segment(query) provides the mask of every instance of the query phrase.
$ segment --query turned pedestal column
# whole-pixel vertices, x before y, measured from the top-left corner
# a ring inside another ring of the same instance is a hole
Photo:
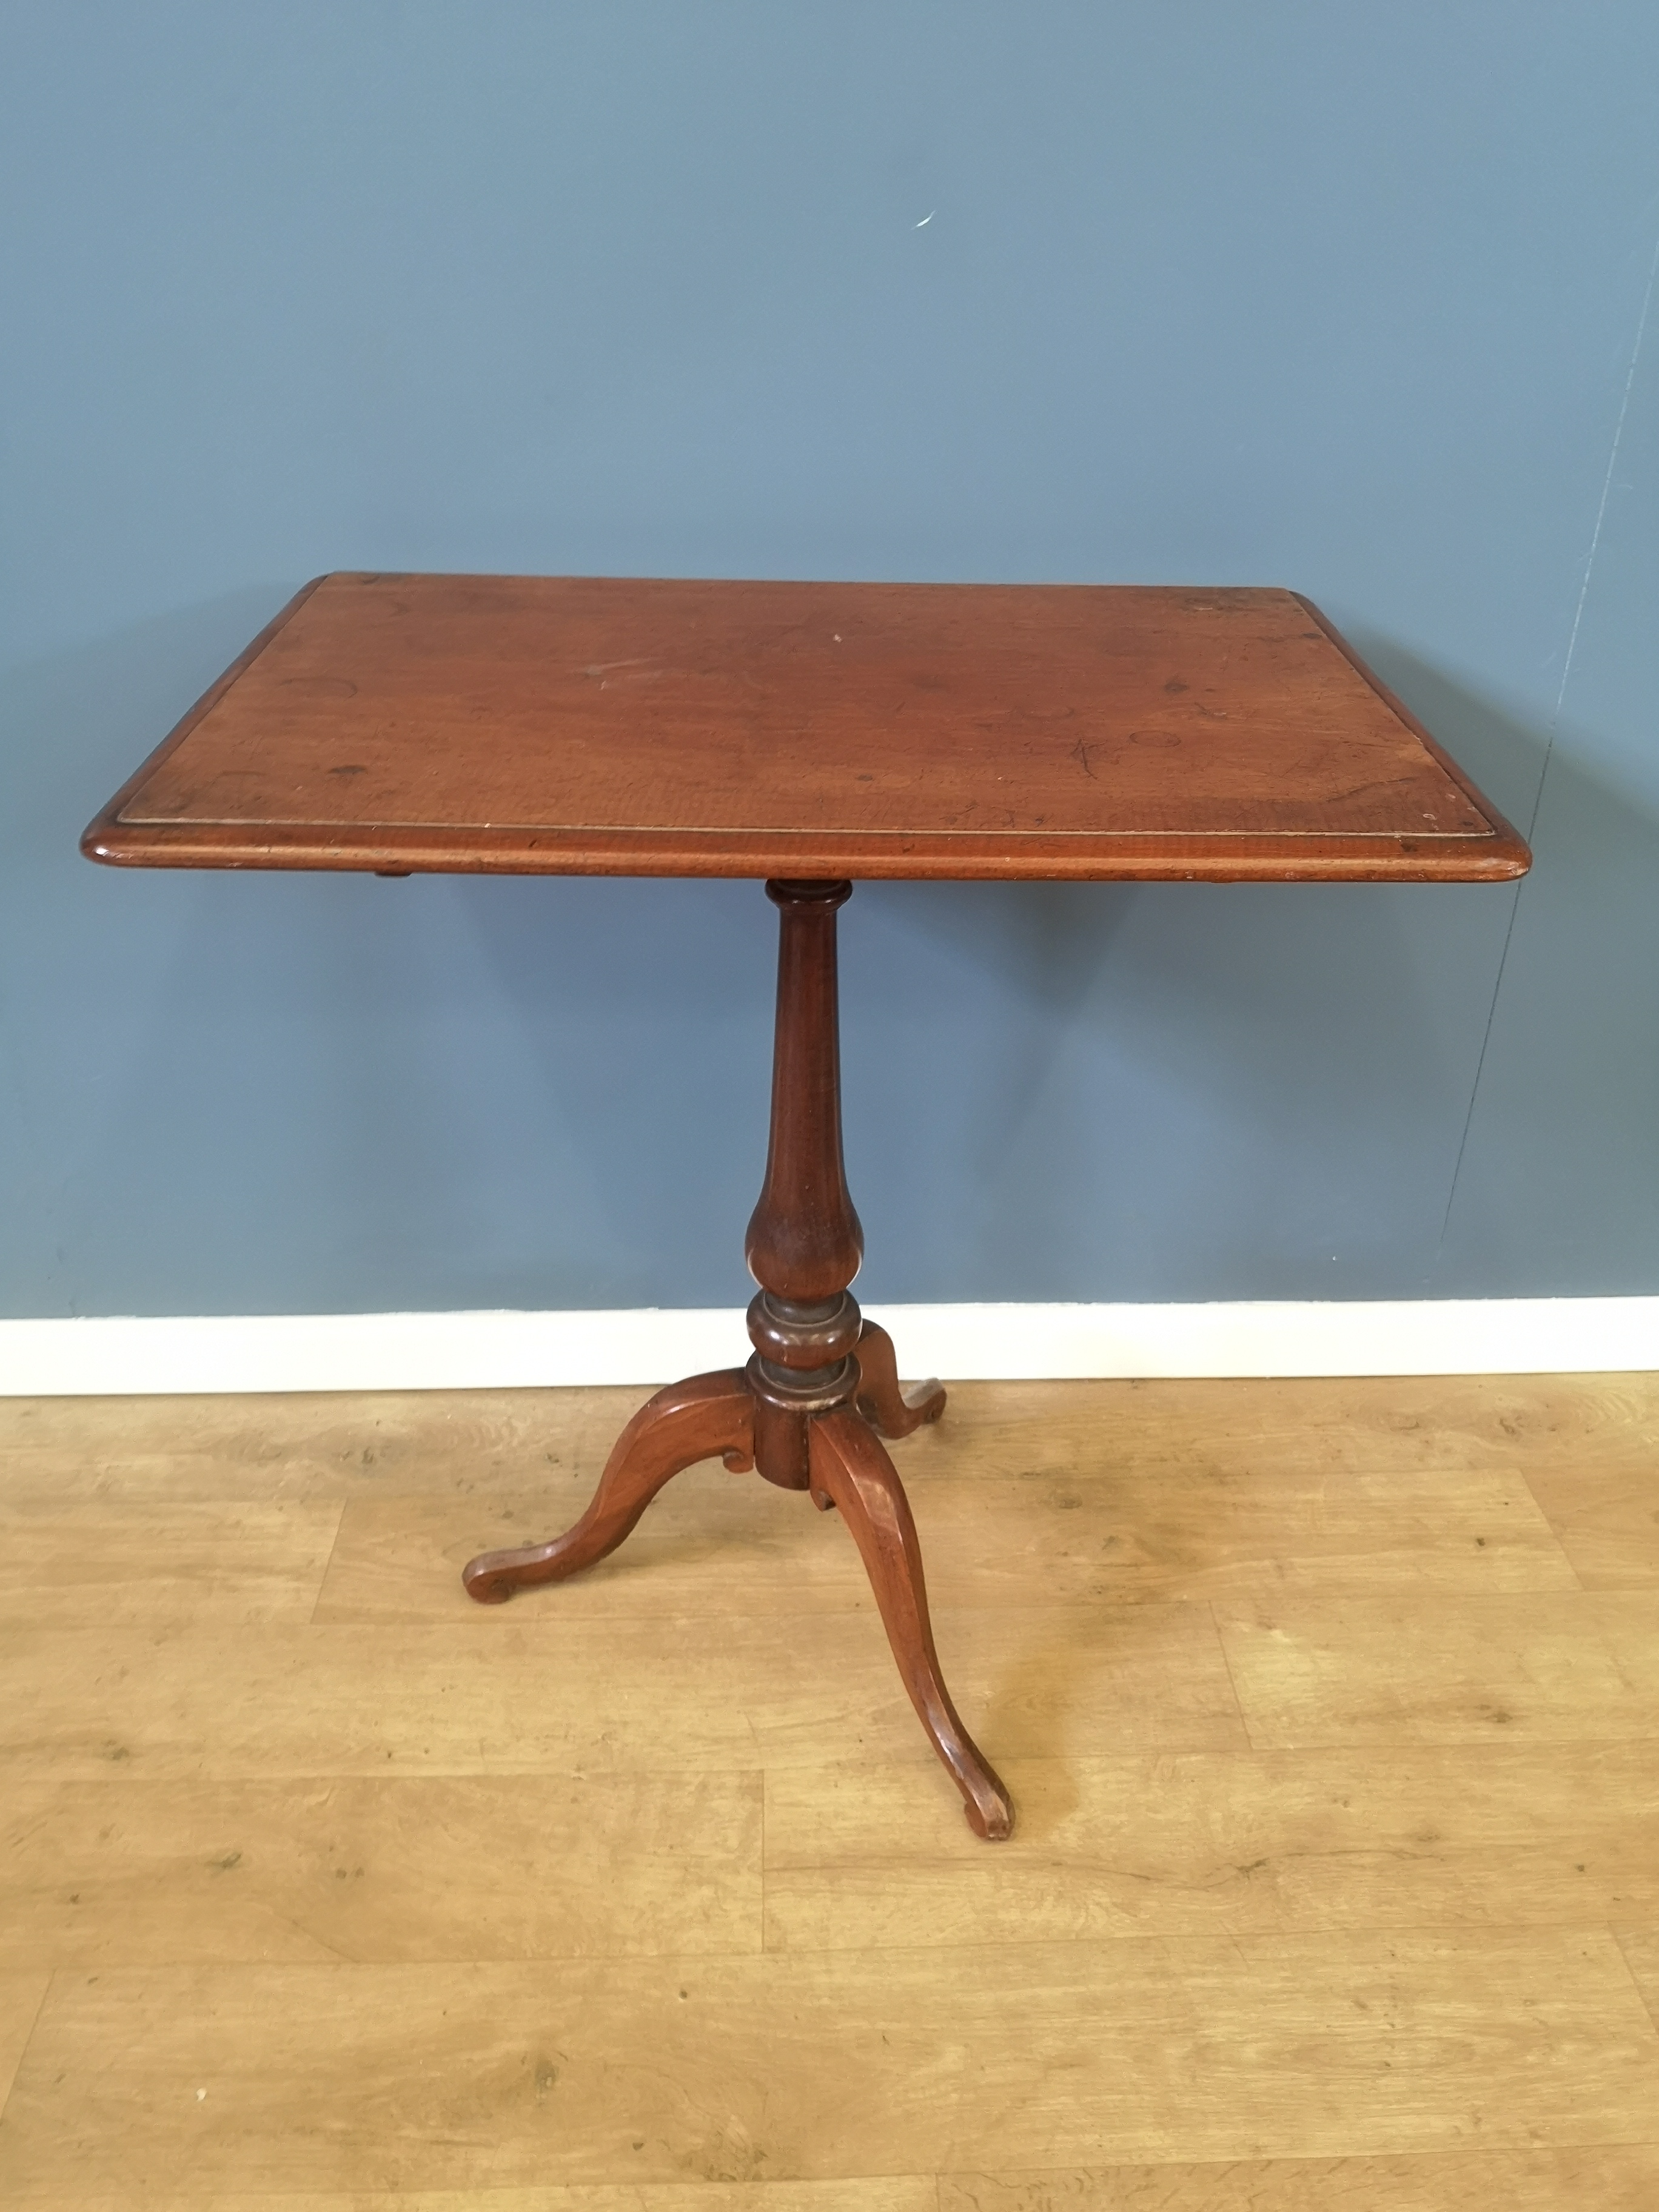
[[[481,1603],[500,1603],[521,1587],[568,1577],[620,1545],[658,1491],[684,1467],[718,1455],[733,1472],[753,1468],[774,1485],[808,1492],[819,1509],[838,1508],[860,1552],[904,1686],[932,1741],[962,1793],[969,1826],[988,1840],[1006,1838],[1013,1822],[1009,1795],[963,1727],[945,1686],[932,1636],[918,1536],[902,1483],[878,1436],[901,1437],[942,1413],[945,1395],[936,1382],[902,1394],[890,1338],[861,1316],[849,1290],[862,1257],[862,1231],[845,1182],[841,1123],[836,915],[851,892],[850,883],[770,881],[766,887],[781,917],[769,1157],[763,1189],[749,1225],[745,1255],[759,1288],[747,1315],[753,1353],[745,1368],[699,1376],[657,1393],[619,1437],[587,1510],[568,1533],[542,1546],[482,1554],[464,1570],[465,1588]]]

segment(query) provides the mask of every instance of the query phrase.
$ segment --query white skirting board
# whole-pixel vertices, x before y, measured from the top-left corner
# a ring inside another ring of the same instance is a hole
[[[915,1304],[869,1310],[894,1335],[904,1377],[939,1375],[945,1380],[1356,1376],[1618,1371],[1659,1368],[1659,1297],[1357,1303]],[[0,1395],[48,1395],[512,1388],[591,1384],[653,1385],[703,1370],[740,1364],[749,1351],[743,1315],[738,1309],[503,1311],[313,1316],[0,1320]]]

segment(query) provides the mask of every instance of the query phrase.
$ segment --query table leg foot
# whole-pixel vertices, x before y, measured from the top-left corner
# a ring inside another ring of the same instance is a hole
[[[831,1412],[813,1420],[809,1438],[813,1493],[823,1492],[836,1504],[859,1547],[904,1686],[930,1739],[961,1792],[969,1826],[987,1841],[1004,1840],[1012,1832],[1013,1808],[1007,1790],[967,1733],[945,1686],[931,1631],[919,1541],[907,1497],[889,1457],[864,1420],[849,1412]]]
[[[567,1577],[599,1560],[617,1547],[635,1527],[657,1492],[685,1467],[718,1455],[733,1472],[753,1466],[753,1402],[740,1369],[696,1376],[659,1391],[633,1417],[614,1446],[592,1502],[577,1522],[562,1535],[539,1546],[486,1553],[472,1559],[462,1572],[468,1595],[480,1603],[501,1603],[518,1589]]]
[[[897,1439],[939,1418],[946,1404],[946,1393],[936,1380],[928,1380],[902,1392],[898,1381],[895,1346],[887,1331],[865,1318],[854,1353],[861,1375],[856,1399],[857,1409],[883,1437]]]

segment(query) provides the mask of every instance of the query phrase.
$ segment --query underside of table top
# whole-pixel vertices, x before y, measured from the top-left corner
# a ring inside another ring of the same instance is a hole
[[[789,583],[335,574],[308,585],[215,685],[86,832],[89,856],[125,865],[841,878],[1481,879],[1519,876],[1529,863],[1526,845],[1306,600],[1279,589]]]

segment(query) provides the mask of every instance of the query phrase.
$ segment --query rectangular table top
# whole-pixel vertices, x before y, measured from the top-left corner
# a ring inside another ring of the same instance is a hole
[[[86,832],[89,856],[128,865],[805,878],[1344,878],[1465,879],[1514,878],[1529,865],[1526,845],[1305,599],[1281,589],[696,581],[343,573],[309,584],[204,696]]]

